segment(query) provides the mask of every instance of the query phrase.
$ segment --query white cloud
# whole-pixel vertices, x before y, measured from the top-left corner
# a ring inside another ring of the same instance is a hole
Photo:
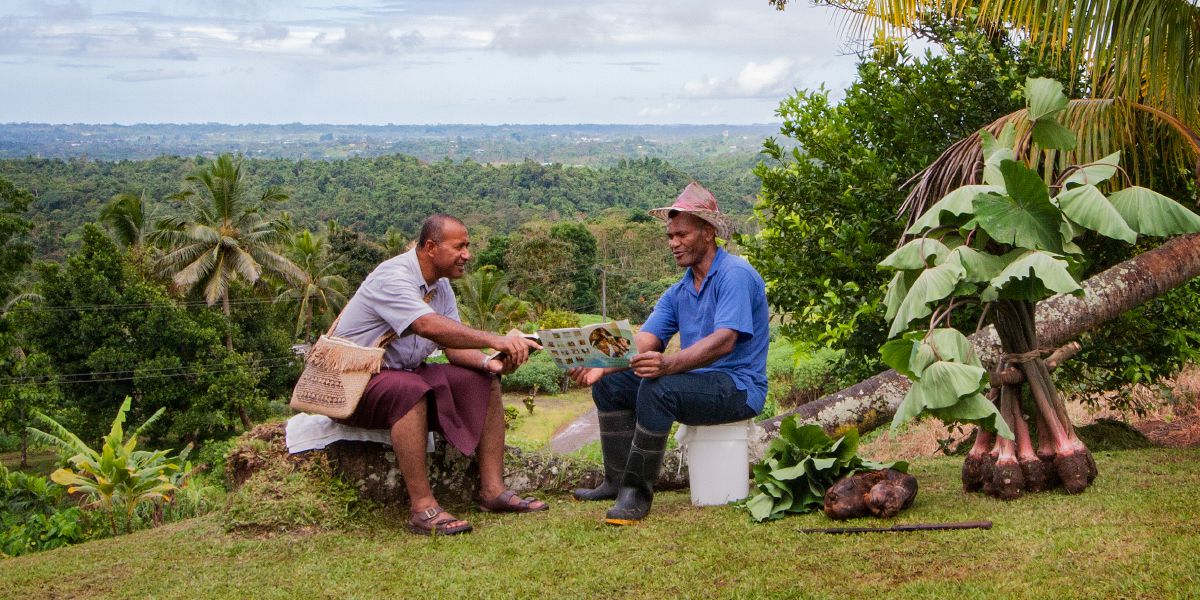
[[[178,70],[166,69],[139,69],[137,70],[131,70],[114,72],[108,76],[108,79],[123,82],[136,83],[174,79],[195,78],[202,76],[197,73]]]
[[[566,53],[593,49],[605,43],[607,38],[602,21],[584,11],[574,9],[554,12],[540,11],[521,16],[516,22],[503,25],[494,31],[491,48],[518,55],[535,56],[550,53]]]
[[[700,98],[745,98],[776,97],[789,92],[799,78],[796,61],[785,58],[777,58],[762,65],[755,62],[748,62],[736,76],[725,78],[707,76],[684,84],[685,96]]]
[[[82,4],[79,0],[70,0],[60,3],[46,3],[39,5],[38,12],[42,15],[52,20],[75,20],[86,19],[91,16],[91,8]]]
[[[671,116],[677,114],[681,107],[678,103],[667,103],[666,105],[658,106],[650,106],[644,107],[637,112],[638,117],[658,117]]]
[[[160,58],[171,60],[186,61],[195,61],[199,58],[197,54],[193,52],[183,50],[176,48],[165,50],[159,54]]]
[[[324,43],[326,47],[332,51],[363,54],[392,54],[405,50],[411,50],[420,46],[424,41],[424,36],[419,30],[413,30],[397,35],[393,34],[389,28],[384,26],[348,26],[343,29],[342,37],[328,41],[328,36],[323,37],[318,43]]]
[[[264,41],[277,41],[286,39],[289,34],[289,28],[287,27],[270,23],[266,23],[257,28],[252,31],[242,34],[242,39],[261,42]]]

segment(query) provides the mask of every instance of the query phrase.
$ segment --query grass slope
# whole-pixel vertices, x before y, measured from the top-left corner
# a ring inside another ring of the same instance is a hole
[[[0,598],[121,597],[198,598],[581,597],[997,598],[1185,598],[1200,594],[1200,501],[1200,450],[1156,450],[1098,453],[1101,478],[1081,496],[1043,493],[1008,503],[959,491],[957,458],[926,459],[913,464],[922,487],[915,505],[895,522],[933,522],[990,519],[996,524],[992,530],[839,536],[799,534],[797,528],[833,525],[821,515],[809,515],[761,525],[750,524],[745,514],[726,507],[692,508],[685,492],[659,495],[650,520],[634,528],[614,528],[601,524],[604,503],[578,503],[554,496],[550,513],[516,516],[469,513],[477,532],[456,538],[426,539],[403,533],[396,515],[385,515],[379,524],[360,531],[245,538],[223,533],[212,516],[64,549],[0,561]],[[864,519],[860,525],[889,523]]]

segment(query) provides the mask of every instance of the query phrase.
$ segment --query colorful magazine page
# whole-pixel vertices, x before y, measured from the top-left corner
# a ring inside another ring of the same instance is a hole
[[[628,367],[631,358],[637,354],[633,339],[633,330],[628,320],[621,320],[573,328],[538,330],[538,338],[543,347],[553,358],[558,366],[563,369],[569,369],[577,367]]]

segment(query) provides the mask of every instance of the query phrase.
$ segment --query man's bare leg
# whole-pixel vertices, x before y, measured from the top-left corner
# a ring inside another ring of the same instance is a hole
[[[477,455],[480,471],[480,499],[485,503],[496,498],[506,490],[503,478],[503,469],[505,430],[504,413],[499,379],[493,379],[489,395],[484,425],[477,451]],[[521,499],[515,496],[508,501],[514,506],[521,503]],[[532,508],[537,509],[545,504],[539,500],[531,503]]]
[[[494,378],[490,388],[485,420],[477,452],[480,471],[480,499],[489,499],[497,497],[506,489],[503,480],[503,462],[505,433],[504,414],[499,380]]]
[[[427,419],[428,400],[423,400],[415,405],[411,410],[392,426],[390,433],[394,453],[410,499],[410,510],[415,514],[438,505],[432,492],[428,478],[426,454],[426,448],[428,432]],[[447,525],[453,527],[466,522],[456,521]]]

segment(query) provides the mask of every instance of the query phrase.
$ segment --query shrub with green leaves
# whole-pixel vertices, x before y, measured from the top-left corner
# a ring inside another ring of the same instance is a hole
[[[778,338],[771,341],[767,361],[767,374],[769,382],[768,401],[773,414],[765,417],[760,413],[760,418],[770,418],[780,407],[789,409],[815,400],[828,391],[837,380],[836,369],[846,351],[829,348],[818,348],[811,351],[786,339]]]
[[[502,386],[505,391],[531,391],[535,389],[546,394],[557,394],[561,388],[561,383],[564,373],[554,362],[552,357],[546,352],[539,352],[532,354],[528,361],[511,374],[502,377]]]
[[[550,329],[580,327],[581,323],[580,314],[565,310],[548,309],[541,312],[538,316],[538,320],[537,324],[539,329]]]
[[[761,461],[752,468],[757,493],[742,504],[757,522],[779,519],[788,514],[801,514],[821,509],[826,490],[840,479],[858,472],[892,468],[906,473],[908,466],[906,462],[880,463],[860,458],[857,454],[859,438],[857,430],[852,428],[844,435],[835,440],[828,436],[820,426],[814,424],[797,425],[795,416],[789,416],[781,422],[778,437],[772,440]]]
[[[80,509],[66,501],[64,488],[49,481],[44,477],[9,471],[0,463],[0,556],[14,556],[61,547],[83,541],[89,537],[89,522]]]
[[[141,504],[169,502],[172,494],[190,469],[183,469],[181,465],[191,445],[180,456],[170,457],[170,450],[146,451],[136,449],[141,433],[163,414],[166,409],[160,409],[127,437],[123,428],[125,417],[131,406],[131,399],[126,397],[113,422],[109,434],[103,438],[100,451],[93,449],[56,421],[41,413],[34,415],[52,430],[53,434],[33,428],[28,429],[36,440],[58,447],[67,457],[70,467],[56,470],[50,477],[54,482],[66,486],[69,493],[81,493],[88,497],[90,506],[97,507],[108,513],[112,534],[117,534],[116,512],[120,510],[124,515],[125,531],[131,531],[134,513]]]

